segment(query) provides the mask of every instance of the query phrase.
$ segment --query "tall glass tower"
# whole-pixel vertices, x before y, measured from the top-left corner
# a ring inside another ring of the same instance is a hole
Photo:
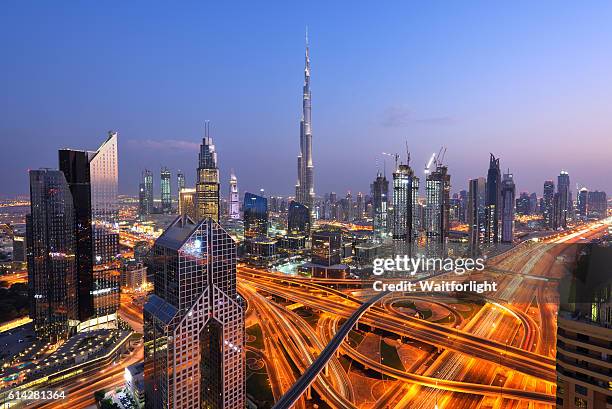
[[[543,193],[543,207],[542,211],[545,225],[551,229],[554,225],[554,193],[555,188],[554,181],[550,180],[544,182]]]
[[[378,172],[375,180],[371,185],[373,220],[373,229],[377,239],[381,239],[388,231],[387,219],[388,205],[388,192],[389,184],[385,176],[379,172]]]
[[[151,171],[145,169],[142,173],[140,186],[139,187],[139,215],[142,216],[150,215],[154,212],[153,189],[153,175]]]
[[[559,204],[558,215],[559,219],[557,225],[559,227],[567,227],[568,218],[570,217],[572,208],[571,197],[570,177],[567,171],[562,170],[559,175],[557,179],[557,189],[559,196]]]
[[[161,204],[162,212],[167,214],[171,213],[172,209],[171,182],[171,174],[170,170],[166,167],[161,168],[160,178]]]
[[[501,194],[501,176],[499,158],[495,158],[494,154],[490,154],[490,163],[487,175],[486,194],[486,207],[485,226],[486,230],[484,243],[491,244],[500,242],[501,238],[500,220]]]
[[[312,136],[311,113],[310,67],[308,35],[306,33],[306,40],[305,63],[304,75],[302,117],[300,124],[300,152],[297,163],[298,171],[298,178],[296,186],[296,201],[303,204],[309,208],[314,218],[314,203],[315,199],[314,184],[314,170],[312,154]]]
[[[219,221],[220,211],[220,196],[219,191],[220,187],[219,178],[219,172],[217,162],[217,155],[210,132],[210,124],[206,121],[205,130],[205,135],[200,146],[199,161],[197,170],[196,193],[196,207],[198,220],[202,220],[210,217],[215,221]]]
[[[414,236],[413,227],[413,220],[414,216],[413,207],[414,202],[413,197],[414,192],[413,185],[416,178],[413,171],[409,165],[399,164],[393,174],[393,239],[400,240],[412,241]]]
[[[268,233],[268,207],[267,198],[247,192],[244,194],[243,214],[244,212],[244,234],[245,238],[255,238],[259,236],[266,236]]]
[[[238,294],[236,286],[236,244],[228,233],[210,217],[197,223],[184,216],[179,216],[156,241],[152,249],[148,267],[154,278],[154,294],[150,295],[144,309],[144,360],[145,400],[147,408],[162,409],[170,408],[181,409],[243,409],[246,405],[245,372],[245,342],[243,301]]]
[[[51,340],[66,339],[70,333],[70,322],[78,319],[77,281],[76,246],[74,223],[74,211],[72,195],[64,175],[60,170],[30,170],[30,213],[26,218],[27,242],[29,248],[27,260],[28,264],[28,280],[30,300],[30,316],[34,322],[34,328],[39,338]]]
[[[239,194],[237,182],[237,178],[232,169],[231,173],[229,185],[229,207],[228,205],[229,217],[231,219],[236,220],[240,218],[239,203]]]
[[[425,230],[427,237],[437,242],[444,242],[448,236],[449,228],[450,192],[450,177],[447,167],[440,164],[438,164],[435,169],[426,176],[426,187]]]
[[[110,131],[107,139],[96,152],[65,149],[59,150],[59,159],[60,169],[64,174],[72,195],[75,219],[76,257],[78,281],[78,315],[83,327],[115,321],[118,307],[120,278],[118,255],[119,228],[118,223],[118,172],[117,133]]]
[[[509,172],[503,175],[501,190],[501,241],[507,243],[512,243],[513,239],[515,210],[515,185],[512,174]]]

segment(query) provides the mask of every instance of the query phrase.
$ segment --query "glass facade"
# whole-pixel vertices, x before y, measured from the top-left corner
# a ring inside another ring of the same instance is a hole
[[[111,131],[106,141],[97,151],[92,152],[64,149],[59,151],[59,160],[60,168],[66,179],[72,195],[75,219],[76,258],[78,281],[78,319],[84,321],[116,313],[118,307],[120,278],[119,263],[117,259],[119,234],[118,221],[118,205],[117,201],[118,177],[117,133]]]
[[[244,323],[243,302],[236,291],[236,246],[230,235],[211,219],[196,223],[185,217],[178,217],[154,244],[149,260],[149,269],[153,272],[155,289],[144,308],[145,356],[145,400],[147,408],[219,408],[242,409],[246,406],[245,378]]]
[[[161,208],[162,212],[168,214],[172,212],[171,184],[171,174],[168,168],[164,167],[161,169],[160,178],[161,204]]]
[[[336,265],[341,263],[341,246],[342,240],[340,232],[332,231],[321,231],[312,233],[312,240],[311,249],[312,257],[311,259],[312,263],[324,266],[329,266]]]
[[[30,182],[31,212],[26,219],[28,251],[27,255],[28,267],[28,280],[30,300],[30,315],[34,322],[35,331],[40,338],[53,340],[68,338],[70,331],[70,322],[77,319],[78,314],[77,303],[77,281],[76,246],[74,227],[74,212],[72,195],[63,173],[57,170],[32,170],[30,174]]]
[[[371,186],[373,220],[373,229],[377,237],[380,238],[387,233],[388,229],[387,221],[388,207],[388,191],[389,185],[386,177],[379,173]]]
[[[259,236],[266,236],[268,233],[268,209],[267,198],[247,192],[244,194],[243,214],[244,212],[244,236],[247,238],[253,238]]]
[[[217,154],[211,137],[205,136],[200,146],[199,161],[199,165],[196,172],[197,176],[196,191],[197,220],[201,220],[211,217],[214,221],[219,221],[220,208],[219,179],[219,173],[217,165]]]
[[[414,183],[417,179],[414,175],[413,170],[407,165],[400,164],[393,174],[393,239],[400,240],[411,240],[414,236],[413,229],[414,211]],[[418,183],[417,186],[417,194],[418,192]]]
[[[443,242],[448,236],[449,224],[450,184],[450,176],[447,172],[447,166],[437,165],[435,170],[427,175],[425,190],[426,188],[425,227],[426,236],[438,242]]]
[[[295,201],[291,201],[289,205],[288,214],[288,226],[287,230],[289,234],[300,234],[309,235],[310,233],[311,222],[310,219],[310,212],[308,208],[304,205]]]

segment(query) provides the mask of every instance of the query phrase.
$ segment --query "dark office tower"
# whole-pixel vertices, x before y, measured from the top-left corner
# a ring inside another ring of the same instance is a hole
[[[448,236],[449,228],[450,179],[447,167],[442,165],[438,164],[434,170],[427,174],[426,181],[426,186],[425,231],[428,238],[438,242],[444,242]]]
[[[373,228],[375,236],[379,239],[383,237],[388,231],[387,217],[388,207],[388,195],[389,183],[385,176],[384,177],[379,171],[375,180],[371,185],[372,204],[373,212]]]
[[[500,219],[501,195],[501,177],[499,159],[492,154],[490,154],[490,164],[487,176],[486,195],[486,208],[485,229],[486,227],[484,242],[488,244],[498,243],[501,239]]]
[[[151,171],[145,169],[142,173],[141,180],[139,187],[139,216],[146,216],[151,214],[154,212],[153,189],[153,176]]]
[[[542,211],[545,225],[550,228],[553,228],[554,222],[554,213],[553,211],[555,188],[554,182],[552,180],[544,181],[543,195],[542,202],[543,206]]]
[[[207,122],[205,128],[205,136],[200,146],[199,163],[197,170],[196,193],[197,216],[200,221],[209,217],[215,221],[219,221],[220,211],[220,198],[219,191],[220,187],[219,180],[219,172],[217,164],[217,155],[213,141],[209,134],[209,123]]]
[[[460,209],[460,221],[463,223],[467,223],[467,215],[468,195],[468,191],[464,190],[459,191]]]
[[[268,209],[267,198],[247,192],[246,192],[244,196],[243,210],[244,230],[244,234],[245,238],[255,238],[259,236],[266,236],[268,233]]]
[[[118,226],[118,204],[117,200],[118,176],[117,132],[109,132],[109,137],[96,152],[65,149],[59,150],[59,161],[60,169],[64,174],[72,195],[75,221],[76,257],[78,285],[78,317],[81,322],[81,328],[107,321],[115,321],[119,300],[119,267],[117,258],[119,233]]]
[[[364,199],[363,194],[362,192],[358,192],[356,203],[356,219],[359,220],[363,219],[365,215],[365,203]]]
[[[485,228],[485,214],[486,192],[486,181],[484,177],[469,180],[469,187],[467,213],[467,217],[469,233],[469,246],[471,251],[477,252],[484,240]]]
[[[413,230],[413,223],[414,215],[413,211],[414,201],[413,195],[414,193],[413,184],[418,180],[415,176],[413,171],[409,165],[399,164],[393,174],[393,217],[392,234],[394,240],[402,240],[411,241],[416,233]]]
[[[177,199],[179,195],[181,190],[185,188],[185,177],[184,173],[180,170],[178,170],[177,175]]]
[[[529,208],[530,214],[537,214],[538,212],[538,201],[537,194],[534,192],[529,195]]]
[[[353,221],[354,217],[354,204],[352,199],[352,195],[349,191],[346,196],[346,200],[344,203],[344,220],[349,222]]]
[[[589,193],[587,188],[583,186],[583,188],[579,190],[577,197],[577,214],[580,218],[585,219],[587,218],[588,208],[588,195]]]
[[[171,178],[171,174],[169,169],[162,166],[160,175],[161,205],[161,209],[163,213],[168,214],[172,213]]]
[[[342,237],[340,232],[336,231],[320,231],[312,233],[311,258],[312,263],[323,266],[327,266],[327,267],[340,264],[342,256],[341,251]]]
[[[528,193],[526,192],[521,192],[519,196],[520,197],[516,199],[516,213],[520,215],[530,215],[531,213],[530,197]]]
[[[144,308],[144,357],[145,407],[154,409],[179,408],[243,409],[246,405],[245,376],[244,321],[243,302],[236,290],[236,246],[230,235],[209,217],[197,223],[184,216],[179,216],[156,241],[150,253],[148,267],[153,276],[154,290]]]
[[[563,227],[563,228],[567,227],[568,219],[570,215],[572,206],[570,192],[570,180],[568,172],[564,171],[561,171],[558,177],[557,190],[559,194],[559,207],[558,214],[559,212],[558,227]]]
[[[607,197],[605,192],[601,191],[594,191],[588,192],[587,203],[587,217],[592,218],[599,219],[607,217]]]
[[[291,201],[289,205],[288,214],[288,230],[287,228],[289,234],[300,234],[308,236],[310,233],[311,222],[309,209],[305,206],[295,201]]]
[[[314,185],[314,170],[312,154],[312,131],[311,116],[310,63],[308,38],[306,35],[306,46],[304,75],[302,116],[300,124],[300,153],[298,157],[298,179],[296,185],[296,201],[303,204],[308,207],[314,216],[314,202],[315,198]]]
[[[509,173],[503,175],[501,190],[501,241],[505,243],[510,243],[513,241],[515,204],[515,185],[512,174],[508,172]]]
[[[63,173],[57,170],[31,170],[30,175],[30,213],[26,220],[28,276],[30,303],[30,316],[34,322],[34,329],[39,338],[49,340],[66,339],[70,332],[69,322],[78,319],[77,288],[77,274],[75,258],[76,246],[74,226],[74,212],[72,195]]]

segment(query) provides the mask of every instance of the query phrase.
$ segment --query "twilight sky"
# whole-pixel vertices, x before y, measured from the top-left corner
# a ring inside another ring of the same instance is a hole
[[[468,178],[486,175],[489,151],[514,173],[518,191],[541,191],[543,180],[556,177],[561,169],[568,169],[572,182],[612,193],[612,2],[604,2],[430,2],[398,2],[384,6],[370,2],[168,2],[146,1],[114,2],[30,2],[7,0],[0,2],[0,139],[2,146],[0,196],[28,193],[27,168],[57,167],[57,148],[96,149],[110,128],[119,131],[120,192],[136,194],[140,171],[145,167],[155,171],[155,194],[159,196],[159,170],[162,165],[186,171],[188,185],[193,185],[204,121],[210,120],[221,167],[222,191],[226,195],[230,168],[235,168],[241,192],[263,188],[271,194],[292,194],[296,178],[305,26],[309,27],[311,43],[315,177],[316,193],[368,191],[378,165],[382,167],[382,151],[404,153],[407,139],[419,175],[429,156],[444,144],[454,192],[466,188]]]

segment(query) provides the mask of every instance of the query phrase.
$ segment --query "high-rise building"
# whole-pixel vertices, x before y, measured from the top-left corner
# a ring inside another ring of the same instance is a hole
[[[177,199],[180,192],[181,190],[185,188],[185,174],[179,169],[177,172]]]
[[[372,204],[373,212],[373,229],[376,237],[379,239],[388,232],[387,216],[388,208],[388,193],[389,185],[388,181],[384,175],[378,172],[375,180],[371,185]]]
[[[75,222],[76,256],[78,287],[78,318],[81,322],[79,329],[115,321],[119,300],[120,278],[118,255],[119,230],[118,223],[118,173],[117,132],[109,132],[108,138],[96,152],[67,149],[59,150],[59,166],[65,177],[71,192],[73,203]]]
[[[415,199],[415,192],[418,192],[418,179],[409,165],[399,164],[393,174],[393,220],[392,231],[393,239],[400,240],[412,241],[418,232],[413,230],[415,217],[413,211]]]
[[[444,242],[448,236],[449,228],[450,179],[447,167],[438,163],[435,169],[426,175],[426,184],[425,231],[428,238],[438,242]]]
[[[240,218],[239,201],[239,194],[236,176],[232,170],[230,178],[229,187],[229,204],[228,206],[229,218],[235,220]]]
[[[77,278],[75,227],[74,211],[72,195],[64,175],[60,170],[30,170],[30,214],[26,217],[27,243],[28,281],[30,301],[30,316],[33,320],[35,332],[39,338],[52,340],[65,339],[70,335],[70,322],[78,319]]]
[[[559,200],[558,221],[557,226],[565,228],[567,225],[568,219],[570,215],[572,206],[571,199],[570,184],[570,180],[568,172],[562,170],[559,175],[557,179],[557,190],[559,194]]]
[[[245,238],[255,238],[259,236],[267,236],[268,232],[268,209],[267,198],[247,192],[246,192],[244,196],[243,210],[244,230],[244,234]]]
[[[160,180],[161,202],[161,209],[163,213],[168,214],[172,213],[172,205],[171,182],[171,175],[170,170],[166,167],[161,167]]]
[[[534,192],[529,195],[529,200],[530,214],[537,214],[538,212],[538,201],[537,194]]]
[[[355,219],[360,220],[364,218],[365,214],[365,204],[364,197],[362,192],[358,192],[357,196],[356,205],[356,212]]]
[[[239,297],[236,287],[236,245],[230,235],[210,217],[197,223],[184,216],[179,216],[156,241],[152,249],[148,267],[154,278],[154,293],[150,296],[144,308],[144,355],[145,407],[154,409],[179,408],[243,409],[246,405],[245,376],[245,345],[243,300]]]
[[[605,192],[601,191],[592,191],[588,192],[587,203],[588,201],[587,210],[587,214],[589,218],[593,218],[598,219],[607,217],[607,197]]]
[[[555,188],[554,181],[550,180],[544,182],[543,195],[542,202],[543,206],[542,211],[545,226],[553,229],[554,221],[554,211],[553,211]]]
[[[207,121],[205,129],[205,135],[200,146],[199,163],[197,170],[196,193],[197,219],[202,220],[210,217],[215,221],[219,221],[220,210],[219,177],[219,172],[217,162],[217,155],[213,141],[209,131],[209,124]]]
[[[308,207],[314,217],[314,204],[315,200],[314,183],[314,170],[312,152],[312,133],[311,114],[310,65],[308,35],[306,37],[306,43],[305,62],[303,91],[302,118],[300,124],[300,153],[297,160],[298,176],[296,187],[296,191],[295,200],[303,204]]]
[[[504,174],[502,179],[501,192],[501,241],[507,243],[512,243],[514,236],[514,224],[515,202],[515,185],[512,174],[508,172],[509,173]]]
[[[521,192],[519,196],[516,200],[516,213],[520,215],[530,215],[531,213],[531,209],[530,198],[529,193],[525,192]]]
[[[588,190],[585,186],[579,190],[577,197],[577,215],[583,219],[587,218],[588,210]]]
[[[485,216],[486,212],[485,208],[486,198],[486,180],[482,177],[469,180],[469,187],[467,213],[467,217],[469,233],[469,247],[472,252],[477,253],[480,246],[484,241],[485,229]]]
[[[141,181],[139,187],[139,213],[140,217],[149,215],[154,212],[153,187],[153,176],[151,171],[146,169],[142,172]]]
[[[179,214],[189,216],[193,220],[197,220],[196,197],[196,188],[183,188],[179,193],[179,202],[178,206]]]
[[[484,240],[485,243],[490,244],[498,243],[501,239],[500,219],[501,195],[501,176],[499,158],[495,158],[494,154],[490,154],[490,163],[487,176],[486,195],[485,235]]]
[[[312,233],[311,258],[312,263],[327,267],[340,264],[342,256],[341,252],[342,238],[340,231],[318,231]]]
[[[310,212],[308,208],[302,204],[295,201],[291,201],[289,205],[288,214],[288,223],[287,232],[290,234],[299,234],[307,236],[310,234],[311,221],[310,216]]]
[[[460,221],[463,223],[467,223],[467,215],[468,195],[468,191],[464,190],[459,191],[460,209]]]

